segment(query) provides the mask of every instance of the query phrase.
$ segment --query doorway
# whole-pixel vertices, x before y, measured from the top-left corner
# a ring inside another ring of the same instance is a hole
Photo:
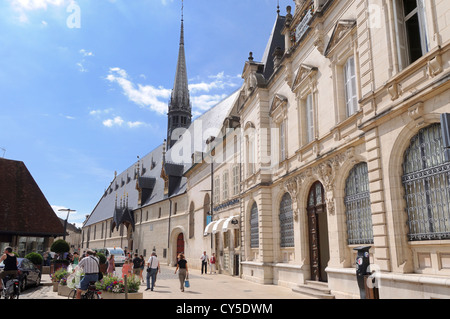
[[[184,237],[183,233],[180,233],[177,238],[177,249],[176,256],[177,256],[181,253],[185,254],[184,253]]]
[[[311,280],[318,281],[327,282],[327,276],[325,269],[329,260],[329,250],[328,229],[327,214],[324,189],[322,184],[317,181],[312,186],[309,191],[307,207],[310,251],[311,277]]]

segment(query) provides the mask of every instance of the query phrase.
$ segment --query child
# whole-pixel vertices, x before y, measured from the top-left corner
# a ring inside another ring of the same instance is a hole
[[[126,274],[128,278],[131,275],[132,269],[131,270],[132,263],[127,259],[126,259],[122,268],[122,277],[123,279]]]

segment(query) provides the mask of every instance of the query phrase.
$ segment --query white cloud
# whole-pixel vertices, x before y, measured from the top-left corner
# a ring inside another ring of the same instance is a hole
[[[118,126],[122,126],[122,125],[124,121],[120,116],[117,116],[113,119],[108,119],[104,121],[103,120],[103,125],[109,127]]]
[[[29,23],[28,15],[26,13],[27,11],[38,10],[47,10],[48,6],[56,6],[58,7],[68,3],[69,0],[9,0],[13,9],[19,13],[18,20],[21,23]],[[47,25],[47,21],[42,21],[42,23],[45,27]]]
[[[141,107],[146,107],[163,115],[167,114],[168,104],[172,90],[161,87],[156,87],[149,85],[143,85],[138,83],[134,83],[126,71],[123,69],[117,67],[109,69],[109,74],[105,77],[109,82],[118,84],[122,90],[124,95],[128,97],[129,101],[134,103]],[[210,76],[205,80],[197,78],[190,80],[191,84],[189,86],[191,102],[193,107],[193,116],[199,115],[224,99],[229,94],[223,94],[224,90],[228,92],[230,88],[235,88],[239,86],[242,79],[236,76],[230,76],[221,72],[217,74]],[[112,118],[111,122],[105,123],[113,125]],[[142,76],[138,76],[142,79]],[[202,92],[207,94],[201,94]]]
[[[191,98],[192,104],[196,106],[194,107],[197,109],[202,113],[202,111],[205,111],[217,104],[225,98],[228,96],[225,94],[216,94],[214,95],[208,95],[192,96]]]
[[[135,128],[145,125],[145,123],[138,121],[132,122],[128,121],[130,122],[127,122],[128,127],[133,128]]]
[[[109,109],[99,110],[92,110],[88,113],[91,115],[96,115],[107,114],[111,112],[112,110],[110,107]]]
[[[79,71],[83,73],[88,72],[88,71],[84,66],[82,63],[83,62],[79,62],[76,64],[79,68]]]
[[[149,85],[134,84],[130,79],[126,71],[117,67],[115,68],[110,68],[109,73],[106,79],[112,83],[118,84],[121,88],[125,96],[127,96],[129,100],[135,103],[141,107],[146,107],[161,114],[165,114],[167,111],[167,102],[172,91],[161,87],[157,88]],[[164,101],[159,100],[164,98]]]
[[[209,92],[213,90],[221,90],[238,86],[236,77],[226,76],[223,71],[215,75],[207,77],[213,81],[207,82],[203,81],[199,83],[190,84],[189,87],[190,92],[194,94],[198,92],[204,91],[205,92]]]
[[[60,6],[67,2],[67,0],[10,0],[12,6],[18,9],[28,10],[47,9],[48,5]]]
[[[129,128],[136,128],[147,125],[143,122],[139,121],[133,121],[135,122],[129,121],[125,121],[122,117],[118,116],[116,116],[113,118],[105,120],[102,122],[104,126],[112,128],[111,127],[117,126],[121,127],[125,125],[126,126]]]
[[[82,49],[79,51],[84,57],[88,56],[92,56],[95,55],[91,52],[86,51],[88,50]]]
[[[83,72],[88,72],[88,70],[85,66],[86,61],[86,57],[91,57],[95,55],[93,53],[88,51],[84,49],[81,49],[79,52],[82,56],[83,57],[81,61],[75,64],[78,66],[80,72],[85,73]]]

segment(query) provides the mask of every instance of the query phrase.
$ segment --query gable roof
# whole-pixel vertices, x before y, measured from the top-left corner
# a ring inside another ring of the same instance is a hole
[[[42,192],[23,162],[0,158],[0,234],[9,234],[31,236],[51,236],[55,237],[64,235],[64,228]]]
[[[284,53],[285,49],[285,41],[284,37],[281,32],[285,26],[286,17],[278,14],[276,19],[269,39],[264,53],[262,58],[262,62],[264,65],[264,69],[263,74],[265,79],[269,79],[272,74],[274,70],[274,63],[273,54],[277,48],[280,48]]]
[[[206,139],[211,135],[216,136],[220,133],[223,122],[229,114],[240,91],[239,89],[223,100],[192,122],[190,126],[173,146],[164,153],[165,143],[160,145],[121,173],[116,175],[84,224],[85,227],[114,217],[116,206],[121,208],[120,201],[127,199],[127,210],[132,210],[157,203],[171,197],[179,196],[186,192],[187,180],[184,174],[192,165],[191,155],[195,152],[206,152]],[[169,194],[165,193],[165,185],[161,173],[163,169],[169,180]],[[147,190],[139,205],[139,187]]]

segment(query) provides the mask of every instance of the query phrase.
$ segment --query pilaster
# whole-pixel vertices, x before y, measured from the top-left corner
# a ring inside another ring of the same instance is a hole
[[[382,175],[382,168],[381,153],[378,130],[379,129],[375,128],[366,133],[366,145],[369,183],[372,219],[374,242],[374,264],[378,266],[380,271],[390,271],[391,267],[388,240],[388,228],[386,218],[385,196]]]

